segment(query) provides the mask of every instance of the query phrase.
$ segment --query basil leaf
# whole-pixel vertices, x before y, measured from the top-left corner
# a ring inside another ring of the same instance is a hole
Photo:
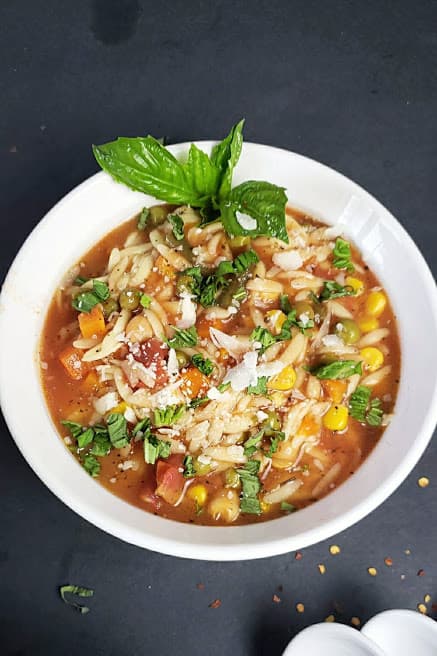
[[[69,600],[66,595],[68,594],[77,595],[78,597],[85,598],[92,597],[94,594],[94,590],[80,586],[68,584],[60,587],[59,590],[60,595],[64,603],[71,606],[76,610],[82,614],[88,613],[90,609],[88,607]]]
[[[218,172],[219,177],[217,190],[219,198],[225,198],[231,190],[233,170],[237,163],[241,154],[243,139],[242,132],[245,120],[241,120],[240,122],[233,126],[228,136],[221,142],[213,147],[211,154],[211,162]]]
[[[264,435],[266,429],[262,429],[247,440],[244,444],[244,453],[246,456],[250,456],[254,454],[258,449],[260,445]]]
[[[183,461],[183,465],[184,469],[183,476],[186,478],[191,478],[196,476],[196,473],[194,468],[194,464],[193,457],[190,455],[185,456],[185,457]]]
[[[112,413],[108,415],[108,416],[106,421],[110,440],[113,447],[118,449],[123,447],[127,445],[129,441],[127,430],[127,422],[125,418],[122,414],[118,413]]]
[[[267,329],[259,326],[257,326],[250,335],[249,339],[254,342],[260,342],[261,346],[258,353],[262,354],[272,345],[277,341],[275,336]]]
[[[140,298],[140,303],[142,307],[147,309],[148,308],[150,307],[152,300],[153,299],[149,296],[143,293]]]
[[[371,426],[375,427],[381,425],[383,417],[383,410],[381,406],[381,401],[379,398],[375,398],[370,401],[368,412],[366,414],[366,422]]]
[[[234,292],[232,297],[235,302],[241,303],[246,300],[247,296],[247,294],[246,289],[242,286],[238,287],[236,291]]]
[[[325,281],[323,285],[322,291],[318,300],[320,301],[324,301],[341,297],[355,295],[355,291],[352,287],[348,286],[342,286],[338,283],[334,281]]]
[[[243,273],[247,271],[251,266],[259,261],[259,258],[257,254],[254,250],[251,249],[240,254],[234,259],[233,264],[233,268],[236,273]]]
[[[145,207],[144,207],[139,217],[137,225],[137,229],[140,230],[145,230],[150,214],[149,208]]]
[[[289,298],[287,294],[281,294],[280,297],[280,308],[285,314],[289,314],[292,310],[292,307]]]
[[[89,313],[93,308],[96,305],[100,302],[99,298],[91,291],[86,291],[78,294],[72,299],[72,304],[73,308],[80,312]]]
[[[351,260],[351,252],[350,243],[338,237],[336,240],[333,252],[333,263],[335,268],[342,269],[346,269],[349,273],[353,272],[355,268]]]
[[[146,463],[151,464],[155,464],[156,460],[160,458],[165,459],[170,455],[171,451],[171,446],[170,442],[158,439],[155,435],[147,435],[144,440],[144,458]]]
[[[94,432],[92,428],[87,428],[85,431],[80,434],[77,438],[78,447],[81,449],[87,446],[93,441],[94,437]]]
[[[174,327],[175,334],[174,337],[167,341],[168,347],[177,349],[180,348],[192,347],[197,345],[198,337],[196,327],[192,326],[191,328],[185,329],[181,329]]]
[[[285,222],[285,207],[287,199],[284,189],[267,182],[257,181],[248,181],[234,188],[226,199],[221,203],[221,219],[227,233],[233,236],[246,235],[257,236],[261,235],[275,237],[288,244],[288,237]],[[257,221],[256,229],[244,229],[238,221],[238,213],[248,215]]]
[[[366,413],[371,394],[371,389],[365,386],[358,386],[351,396],[349,403],[349,411],[352,417],[362,423],[365,423]]]
[[[140,434],[144,437],[150,434],[150,419],[146,417],[138,422],[135,426],[132,431],[132,436],[134,437]]]
[[[198,148],[195,144],[191,144],[185,169],[193,187],[199,197],[212,197],[216,194],[219,177],[219,170],[211,161],[207,154]]]
[[[209,402],[211,400],[207,397],[197,397],[199,398],[192,399],[190,402],[189,407],[194,409]]]
[[[265,395],[268,393],[267,388],[267,384],[268,376],[262,376],[258,378],[256,385],[249,385],[246,391],[250,394]]]
[[[174,236],[176,240],[180,241],[184,239],[184,224],[183,220],[179,215],[175,214],[169,214],[167,218],[172,226],[172,231]]]
[[[362,362],[353,360],[340,360],[324,365],[319,366],[312,369],[311,373],[320,379],[342,379],[347,378],[355,374],[362,374]]]
[[[158,408],[154,409],[153,423],[156,427],[165,426],[170,426],[177,422],[180,418],[181,419],[185,412],[185,405],[170,405],[164,408]]]
[[[101,432],[95,433],[94,440],[90,449],[89,454],[97,456],[102,457],[106,455],[110,452],[111,448],[111,444],[107,430],[106,433]]]
[[[280,509],[288,514],[296,511],[297,509],[294,505],[287,502],[281,502]]]
[[[211,360],[205,358],[200,354],[196,354],[192,356],[191,361],[196,368],[202,373],[207,376],[211,375],[214,369],[214,366]]]
[[[101,466],[100,463],[95,456],[90,454],[86,454],[82,460],[82,464],[84,468],[92,477],[96,477],[100,474],[100,470]]]
[[[83,431],[84,427],[80,424],[79,423],[66,420],[62,420],[61,423],[64,426],[69,430],[73,438],[77,439]]]
[[[261,510],[261,506],[258,498],[250,497],[243,497],[240,501],[240,509],[242,513],[260,515],[262,511]]]
[[[100,301],[104,301],[108,299],[110,294],[108,285],[104,282],[96,279],[93,282],[93,293]]]
[[[261,485],[257,474],[253,474],[245,469],[237,469],[237,473],[239,474],[242,486],[243,496],[248,497],[255,497],[259,492],[261,488]]]
[[[73,283],[74,285],[81,286],[86,283],[89,279],[83,276],[78,276],[74,279]]]
[[[121,137],[114,141],[98,146],[93,146],[93,153],[99,165],[117,181],[123,183],[133,189],[153,196],[164,201],[178,205],[185,204],[201,207],[205,204],[208,198],[208,194],[198,193],[193,182],[190,169],[178,162],[174,156],[152,136],[131,138]]]

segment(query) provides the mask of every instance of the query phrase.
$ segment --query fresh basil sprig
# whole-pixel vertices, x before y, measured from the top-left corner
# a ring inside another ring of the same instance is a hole
[[[241,154],[243,139],[242,132],[244,120],[233,126],[227,137],[213,148],[210,157],[192,143],[185,163],[179,161],[158,141],[151,136],[130,138],[123,137],[99,146],[93,146],[93,151],[98,164],[117,181],[135,190],[149,194],[168,203],[177,204],[188,204],[201,210],[203,224],[220,219],[227,233],[232,236],[247,235],[253,236],[266,235],[288,242],[285,221],[285,206],[287,199],[284,189],[268,182],[260,181],[247,181],[232,189],[232,174]],[[243,218],[251,218],[249,229]],[[145,221],[140,221],[142,228]]]

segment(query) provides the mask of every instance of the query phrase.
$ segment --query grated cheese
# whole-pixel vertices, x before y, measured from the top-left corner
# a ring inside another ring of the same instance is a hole
[[[275,253],[272,258],[273,263],[278,266],[282,269],[286,271],[299,269],[302,265],[303,261],[301,256],[297,250],[289,250],[291,251],[286,251]]]

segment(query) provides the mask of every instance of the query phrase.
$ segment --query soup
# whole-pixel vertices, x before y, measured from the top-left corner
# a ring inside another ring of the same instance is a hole
[[[217,221],[200,228],[200,213],[187,206],[156,205],[108,234],[68,273],[51,302],[42,335],[40,353],[42,382],[51,416],[65,443],[87,472],[111,492],[142,509],[178,521],[210,525],[243,524],[268,520],[292,513],[320,499],[354,473],[376,444],[393,411],[399,379],[400,353],[395,318],[384,290],[353,245],[340,237],[337,230],[288,207],[285,221],[290,244],[269,237],[229,237]]]

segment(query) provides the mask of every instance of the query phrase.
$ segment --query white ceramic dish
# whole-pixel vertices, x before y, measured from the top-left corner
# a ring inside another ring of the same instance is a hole
[[[101,172],[81,184],[56,205],[31,233],[15,259],[4,284],[0,301],[0,400],[7,423],[21,452],[38,476],[67,505],[96,526],[128,542],[164,553],[193,558],[216,560],[232,560],[265,557],[304,547],[331,536],[358,521],[385,500],[407,476],[425,449],[437,420],[437,351],[433,346],[437,332],[437,298],[435,284],[425,261],[409,236],[388,211],[364,190],[340,174],[310,159],[280,149],[246,143],[234,177],[234,185],[248,179],[265,179],[286,187],[290,205],[306,210],[332,224],[343,223],[345,235],[354,240],[387,289],[398,317],[403,359],[401,380],[395,418],[370,456],[357,472],[329,496],[298,513],[266,523],[241,527],[210,528],[171,522],[133,507],[111,494],[89,477],[73,458],[57,435],[48,413],[41,390],[36,352],[47,305],[64,272],[90,247],[107,232],[152,202],[152,198],[130,191]],[[188,151],[188,144],[171,146],[171,151],[178,156]],[[214,142],[200,142],[199,146],[208,151]]]
[[[290,643],[284,652],[282,656],[318,656],[322,654],[326,656],[434,656],[437,652],[437,623],[428,617],[421,615],[416,611],[399,609],[382,612],[376,615],[363,626],[361,632],[344,625],[323,623],[310,626],[299,633]]]

